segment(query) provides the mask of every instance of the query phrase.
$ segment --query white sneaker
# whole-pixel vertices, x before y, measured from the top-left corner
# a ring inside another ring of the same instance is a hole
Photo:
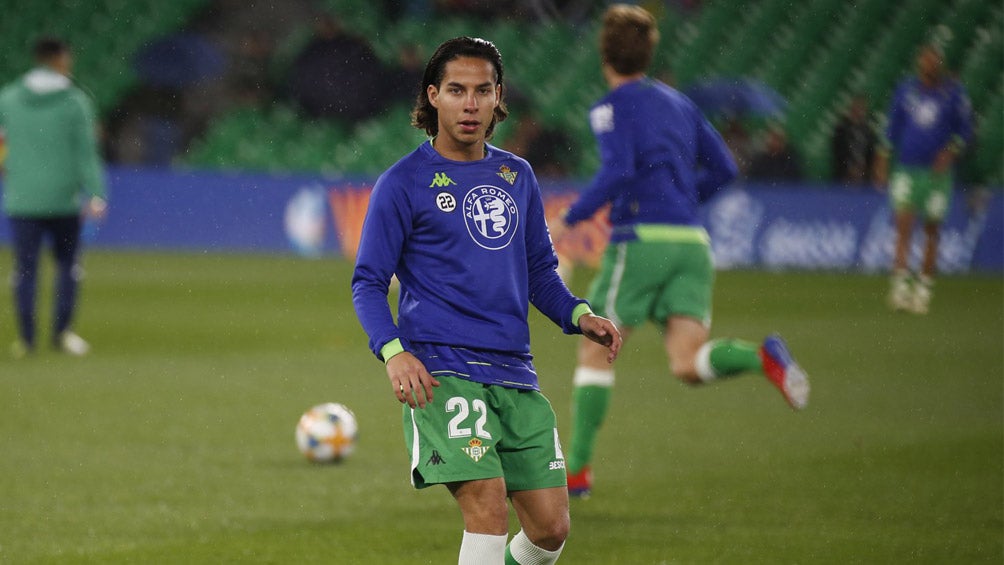
[[[890,280],[890,291],[888,297],[888,303],[890,308],[894,311],[913,311],[914,303],[914,298],[911,289],[909,276],[905,274],[895,273]]]
[[[932,296],[932,290],[933,282],[929,277],[921,276],[915,285],[909,310],[913,313],[922,315],[927,314],[929,310],[929,306]]]
[[[85,356],[90,350],[90,346],[83,338],[71,331],[67,330],[60,334],[58,341],[58,348],[65,353],[75,356]]]
[[[31,354],[32,350],[24,340],[18,338],[11,346],[11,355],[13,359],[18,360],[23,359]]]

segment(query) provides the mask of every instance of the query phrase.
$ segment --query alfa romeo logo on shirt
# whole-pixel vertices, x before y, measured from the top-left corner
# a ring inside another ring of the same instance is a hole
[[[519,219],[517,206],[512,197],[503,189],[488,185],[481,185],[468,192],[464,199],[463,206],[467,229],[473,240],[481,247],[491,250],[503,249],[510,243],[515,234]]]

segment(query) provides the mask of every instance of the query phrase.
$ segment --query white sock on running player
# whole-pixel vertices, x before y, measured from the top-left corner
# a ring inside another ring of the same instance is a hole
[[[709,340],[701,346],[695,356],[695,365],[696,371],[701,381],[707,383],[717,378],[718,376],[711,363],[710,356],[712,348],[715,344],[714,340]]]
[[[497,535],[473,533],[464,530],[463,539],[459,555],[458,565],[504,565],[507,535]]]

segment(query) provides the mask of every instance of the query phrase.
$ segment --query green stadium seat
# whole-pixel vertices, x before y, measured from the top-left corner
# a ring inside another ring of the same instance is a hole
[[[951,7],[948,15],[942,23],[952,36],[945,47],[946,63],[950,69],[959,69],[962,65],[966,51],[971,44],[967,39],[972,37],[972,30],[978,28],[988,15],[992,4],[984,0],[957,0]]]
[[[736,32],[732,34],[721,51],[718,62],[714,65],[722,74],[737,76],[746,74],[766,56],[768,47],[775,39],[775,32],[778,28],[790,25],[791,5],[787,0],[767,0],[750,9]]]
[[[721,44],[723,38],[728,36],[737,25],[743,5],[737,2],[713,2],[704,7],[696,23],[685,24],[680,39],[679,53],[687,55],[679,57],[672,68],[679,84],[688,84],[708,75],[715,74],[715,69],[707,64],[713,59],[713,54]]]
[[[808,0],[794,4],[786,0],[760,0],[752,3],[710,2],[694,17],[667,9],[659,19],[663,37],[653,65],[655,75],[670,67],[681,86],[717,71],[759,77],[780,91],[790,102],[787,125],[812,179],[823,180],[829,176],[829,139],[839,111],[854,92],[865,92],[874,108],[884,109],[894,83],[912,70],[914,48],[936,29],[949,29],[955,37],[948,52],[960,62],[963,80],[973,82],[974,106],[984,124],[988,109],[999,111],[1002,96],[999,81],[1004,50],[1001,46],[1001,10],[989,0],[902,0],[860,0],[851,6],[843,0]],[[525,95],[548,126],[563,128],[580,150],[573,166],[575,176],[588,177],[599,165],[586,114],[590,105],[607,91],[597,66],[597,22],[576,26],[558,23],[545,25],[522,22],[488,22],[450,17],[423,21],[404,19],[379,23],[381,31],[373,39],[383,58],[391,57],[403,43],[419,43],[427,55],[445,38],[461,34],[483,36],[496,42],[506,58],[508,84]],[[271,160],[271,170],[322,170],[342,174],[377,174],[423,139],[422,133],[407,127],[409,107],[403,105],[363,123],[306,122],[290,107],[277,106],[255,115],[216,122],[186,162],[218,162],[230,154],[231,166],[253,166]],[[269,152],[239,144],[250,132],[278,148]],[[325,8],[345,11],[365,3],[360,0],[323,0]],[[986,153],[1001,144],[980,142],[981,169],[998,171]],[[998,141],[1001,128],[982,125],[982,130]],[[509,130],[500,126],[495,143],[503,142]],[[359,30],[374,25],[360,19]]]

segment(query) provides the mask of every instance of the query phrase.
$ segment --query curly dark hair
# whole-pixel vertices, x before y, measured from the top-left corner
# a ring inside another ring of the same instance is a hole
[[[441,44],[428,62],[411,115],[411,124],[415,127],[423,130],[431,137],[438,135],[438,111],[431,103],[428,96],[428,86],[433,85],[439,87],[445,75],[446,63],[461,57],[473,57],[489,61],[494,67],[496,85],[503,86],[503,66],[501,54],[493,43],[485,39],[462,36],[451,39]],[[494,110],[493,118],[487,129],[486,139],[491,139],[496,124],[505,120],[508,115],[508,111],[504,102],[500,100],[498,105]]]

